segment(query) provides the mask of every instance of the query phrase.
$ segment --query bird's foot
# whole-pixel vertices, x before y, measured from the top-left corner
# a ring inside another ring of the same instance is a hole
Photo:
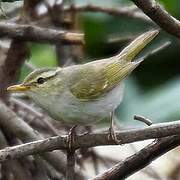
[[[74,126],[70,129],[67,137],[68,149],[69,151],[73,151],[73,147],[75,143],[76,135],[76,133],[75,128],[78,126],[76,125]]]
[[[115,132],[114,131],[113,127],[110,127],[108,131],[109,131],[108,134],[108,141],[112,141],[116,143],[114,144],[121,144],[121,140],[118,139]]]

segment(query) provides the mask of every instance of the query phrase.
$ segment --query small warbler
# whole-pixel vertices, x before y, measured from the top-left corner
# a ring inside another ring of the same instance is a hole
[[[116,108],[120,103],[122,98],[122,80],[134,70],[142,61],[131,61],[158,33],[156,29],[143,34],[138,37],[118,54],[112,57],[95,61],[80,65],[75,65],[62,68],[58,67],[52,68],[43,68],[35,70],[27,76],[21,84],[8,87],[7,90],[13,92],[23,92],[31,98],[53,118],[62,122],[68,125],[90,125],[109,116],[113,113]],[[111,117],[111,125],[109,129],[109,137],[116,141],[117,141],[113,129],[113,117]]]

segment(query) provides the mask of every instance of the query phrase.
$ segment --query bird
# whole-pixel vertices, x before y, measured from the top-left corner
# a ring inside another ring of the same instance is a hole
[[[116,137],[113,126],[113,117],[114,111],[121,102],[123,95],[123,81],[143,60],[132,61],[140,52],[159,32],[158,30],[149,30],[139,36],[134,40],[118,54],[108,58],[97,60],[83,64],[73,65],[66,67],[57,67],[36,69],[27,76],[21,84],[13,85],[8,87],[6,91],[13,92],[23,92],[48,113],[54,120],[60,121],[64,124],[72,127],[69,136],[69,147],[71,148],[74,137],[74,133],[76,126],[82,125],[84,126],[93,124],[110,116],[110,124],[108,138],[119,142]]]

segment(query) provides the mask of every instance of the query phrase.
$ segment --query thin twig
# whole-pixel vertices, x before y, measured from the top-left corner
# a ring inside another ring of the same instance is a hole
[[[152,121],[142,116],[136,115],[134,115],[134,120],[137,120],[143,122],[149,126],[153,124]]]
[[[39,112],[32,107],[27,104],[21,100],[14,97],[11,97],[10,100],[11,101],[16,104],[20,106],[25,109],[26,109],[33,114],[38,117],[43,117],[43,114]]]
[[[157,47],[152,50],[148,52],[144,55],[138,59],[137,60],[137,61],[141,61],[148,58],[149,57],[156,54],[157,53],[162,50],[168,47],[171,43],[170,41],[166,41],[162,42],[162,43],[157,46],[159,47]]]
[[[68,149],[67,154],[67,159],[66,174],[66,180],[74,180],[75,170],[75,151],[73,150],[69,151]]]
[[[29,49],[24,41],[18,40],[13,40],[11,43],[10,47],[8,50],[7,55],[3,63],[0,67],[0,95],[1,97],[5,97],[6,93],[5,88],[14,82],[21,67],[23,63],[28,55],[29,51]],[[1,31],[0,33],[1,35]]]
[[[25,109],[32,113],[35,117],[40,118],[41,118],[41,119],[46,127],[48,127],[48,128],[54,136],[59,134],[58,130],[55,128],[47,118],[48,117],[43,116],[45,115],[43,114],[42,113],[38,111],[34,108],[33,107],[28,105],[20,99],[19,98],[11,97],[10,100],[11,101],[16,104],[20,106],[21,106],[21,108]]]
[[[84,42],[83,38],[83,34],[79,33],[65,31],[39,27],[38,26],[18,24],[6,22],[7,23],[1,22],[0,23],[0,37],[5,36],[6,36],[9,38],[13,38],[21,40],[30,41],[41,42],[56,43],[60,42],[64,44],[83,44]]]
[[[155,49],[151,51],[150,55],[156,54],[158,52],[168,47],[171,43],[171,41],[165,41],[163,42]]]
[[[163,138],[157,141],[155,141],[138,152],[122,161],[117,164],[103,173],[90,180],[104,180],[108,179],[109,180],[124,179],[128,177],[141,169],[148,165],[154,160],[158,158],[160,156],[164,154],[170,150],[180,145],[180,136],[172,136],[164,138]]]
[[[2,164],[1,171],[1,176],[6,175],[8,174],[9,170],[12,171],[13,175],[19,180],[24,180],[24,179],[28,180],[32,180],[31,176],[30,175],[29,171],[26,167],[22,166],[20,162],[16,160],[12,161],[10,161],[4,164]],[[2,131],[0,129],[0,149],[1,149],[8,146],[8,143]],[[3,172],[2,172],[3,170],[7,170]],[[2,179],[4,178],[2,177],[1,177]]]
[[[33,129],[26,123],[20,118],[16,116],[16,114],[12,111],[0,100],[0,123],[2,128],[6,131],[11,133],[22,140],[23,142],[27,142],[43,139],[42,135],[41,135],[36,131]],[[49,162],[55,169],[65,175],[66,171],[66,164],[65,157],[64,153],[63,153],[59,151],[57,152],[50,152],[52,153],[47,152],[43,154],[42,153],[43,158]],[[85,178],[85,175],[81,172],[76,168],[75,178],[80,179],[80,180]]]
[[[148,176],[157,180],[164,180],[162,176],[161,178],[161,175],[153,168],[155,167],[153,167],[150,165],[144,169],[142,169],[142,173],[143,172],[148,175]],[[130,146],[134,153],[137,153],[138,151],[136,147],[135,148],[134,144],[130,144]]]
[[[134,7],[133,9],[130,7],[121,7],[117,8],[109,7],[104,7],[90,4],[84,5],[74,5],[73,3],[73,5],[69,7],[65,7],[64,10],[64,11],[68,12],[70,11],[74,11],[78,13],[83,12],[99,12],[104,13],[115,16],[122,17],[127,17],[137,19],[148,22],[152,23],[152,22],[147,16],[140,12],[134,11]]]
[[[120,37],[117,37],[117,34],[116,36],[108,37],[107,39],[107,43],[110,44],[117,44],[126,43],[134,40],[137,36],[138,35],[126,35],[128,36],[124,35]]]
[[[157,24],[164,30],[169,33],[177,37],[178,38],[180,38],[180,21],[171,16],[166,10],[162,9],[162,7],[154,0],[130,0],[132,1],[148,16]]]
[[[50,120],[46,118],[42,118],[43,123],[44,121],[45,126],[47,126],[50,131],[51,131],[52,135],[58,135],[59,133],[58,129],[52,125],[53,124],[49,121]]]

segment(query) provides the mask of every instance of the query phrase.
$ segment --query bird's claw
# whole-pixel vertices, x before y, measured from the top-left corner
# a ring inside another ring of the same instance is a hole
[[[108,141],[112,141],[116,143],[114,144],[121,144],[121,140],[118,139],[115,132],[114,131],[114,130],[111,126],[108,131],[109,131],[108,134]]]
[[[76,135],[76,131],[75,130],[76,126],[73,126],[70,130],[67,137],[68,149],[70,152],[73,151],[73,147],[75,143]]]

